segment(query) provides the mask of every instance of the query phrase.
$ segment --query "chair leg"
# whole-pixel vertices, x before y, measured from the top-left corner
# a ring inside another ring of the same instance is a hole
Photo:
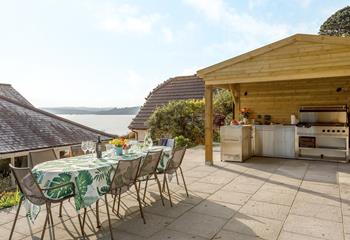
[[[109,228],[110,232],[111,238],[113,240],[113,236],[111,222],[109,211],[109,208],[107,202],[108,204],[107,199],[107,193],[105,196],[106,208],[108,219]]]
[[[145,199],[146,193],[148,181],[149,180],[149,176],[147,176],[144,190],[143,199],[142,199],[144,203]]]
[[[22,203],[22,199],[21,197],[19,203],[15,218],[11,231],[9,239],[10,240],[12,239],[12,237],[14,230],[18,217]]]
[[[167,189],[170,203],[171,207],[173,207],[172,200],[171,201],[171,196],[169,187],[168,182],[166,177],[166,173],[164,173],[164,179]]]
[[[78,216],[79,224],[81,229],[81,233],[84,238],[85,233],[84,232],[84,226],[82,225],[81,216],[78,212]]]
[[[189,196],[186,184],[183,172],[181,167],[179,167],[182,177],[182,178],[184,185],[187,196],[188,198]]]
[[[144,216],[142,207],[140,197],[139,191],[141,191],[137,188],[137,184],[135,183],[134,185],[136,190],[138,203],[139,203],[139,208],[141,215],[141,216],[143,220],[144,224],[146,224],[145,218]]]
[[[165,192],[165,178],[163,178],[163,182],[162,191]],[[165,177],[165,172],[164,175]]]
[[[165,207],[163,196],[160,182],[156,173],[154,173],[155,178],[158,186],[161,199],[163,207],[164,205]]]
[[[85,207],[84,210],[83,221],[82,225],[83,223],[83,228],[85,226],[86,214],[87,212]]]
[[[101,227],[100,223],[99,214],[99,200],[97,200],[96,203],[96,214],[97,228],[100,228]]]
[[[61,219],[62,215],[63,201],[60,203],[59,214],[59,216]]]
[[[121,196],[121,189],[119,190],[118,199],[117,214],[118,217],[122,217],[119,215],[120,206]]]
[[[115,210],[115,206],[117,195],[114,195],[113,205],[112,210],[113,213]]]
[[[177,171],[175,171],[175,173],[178,186],[179,185],[179,181]]]
[[[43,239],[45,232],[47,224],[49,220],[49,213],[47,210],[47,213],[44,225],[41,236],[40,240],[41,239]],[[48,210],[48,206],[46,204],[46,206]]]
[[[54,225],[52,212],[51,209],[51,202],[50,204],[49,202],[47,211],[49,212],[50,220],[49,225],[51,229],[52,227],[53,239],[55,239]]]

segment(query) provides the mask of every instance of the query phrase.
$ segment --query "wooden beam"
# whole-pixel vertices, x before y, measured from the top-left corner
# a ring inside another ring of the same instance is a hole
[[[211,86],[205,86],[205,164],[208,165],[213,165],[213,87]]]

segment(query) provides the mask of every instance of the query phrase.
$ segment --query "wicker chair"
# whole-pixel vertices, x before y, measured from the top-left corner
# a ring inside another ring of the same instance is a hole
[[[133,185],[136,190],[137,198],[139,205],[139,209],[144,222],[146,224],[143,212],[140,199],[139,190],[137,186],[136,181],[138,174],[141,161],[141,157],[133,160],[120,160],[114,173],[110,187],[108,192],[105,196],[105,201],[108,220],[111,237],[112,240],[113,238],[111,223],[107,198],[107,194],[114,196],[114,201],[112,211],[114,212],[116,200],[118,196],[118,208],[117,213],[119,213],[120,202],[121,194],[129,190]],[[100,227],[99,217],[99,213],[98,200],[96,203],[96,210],[97,226]],[[119,216],[119,214],[116,215]]]
[[[25,198],[32,203],[36,205],[45,205],[47,213],[46,218],[41,236],[41,239],[43,239],[46,228],[47,223],[53,227],[53,219],[51,209],[51,203],[59,203],[74,196],[75,194],[75,187],[74,183],[70,182],[57,186],[49,188],[40,188],[34,176],[29,168],[19,168],[13,167],[10,163],[10,167],[13,174],[20,190],[22,194],[16,214],[14,222],[11,231],[9,239],[12,238],[15,227],[18,217],[23,200]],[[64,189],[70,193],[63,198],[59,199],[49,199],[44,195],[43,191],[50,191],[59,188],[66,188]],[[83,228],[81,223],[80,214],[79,216],[79,220],[82,233],[83,235]]]
[[[54,150],[53,149],[49,149],[47,150],[32,152],[29,153],[30,163],[31,163],[30,166],[32,168],[39,164],[47,161],[56,160],[57,158],[57,157]]]
[[[147,185],[149,180],[156,180],[159,190],[163,206],[164,206],[164,202],[163,198],[162,193],[160,182],[157,175],[157,168],[161,159],[163,151],[159,151],[152,151],[148,152],[141,165],[140,168],[137,179],[137,182],[139,182],[139,189],[141,189],[141,182],[145,180],[145,185],[143,197],[143,201],[145,201],[145,198],[147,189]]]
[[[177,170],[179,169],[181,174],[184,185],[185,191],[186,191],[186,195],[189,196],[185,180],[181,166],[186,150],[186,147],[185,147],[174,150],[172,157],[167,163],[167,164],[166,168],[162,171],[158,170],[158,174],[164,174],[163,183],[163,191],[166,185],[170,203],[171,206],[173,206],[172,203],[171,196],[166,174],[176,174],[177,181],[179,185],[179,183],[177,174]]]

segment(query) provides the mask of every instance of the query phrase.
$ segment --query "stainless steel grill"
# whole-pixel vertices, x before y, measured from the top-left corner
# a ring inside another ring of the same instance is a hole
[[[296,154],[299,158],[335,161],[348,161],[349,153],[349,138],[348,115],[348,109],[346,105],[339,105],[337,106],[306,106],[300,107],[299,113],[300,123],[297,124],[295,142],[296,140]]]

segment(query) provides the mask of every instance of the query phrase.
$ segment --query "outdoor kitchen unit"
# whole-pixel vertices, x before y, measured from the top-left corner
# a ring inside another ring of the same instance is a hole
[[[349,138],[348,115],[348,109],[346,105],[339,105],[335,106],[300,106],[299,115],[300,122],[297,124],[295,134],[295,151],[298,158],[306,159],[325,160],[332,161],[347,162],[349,158]]]

